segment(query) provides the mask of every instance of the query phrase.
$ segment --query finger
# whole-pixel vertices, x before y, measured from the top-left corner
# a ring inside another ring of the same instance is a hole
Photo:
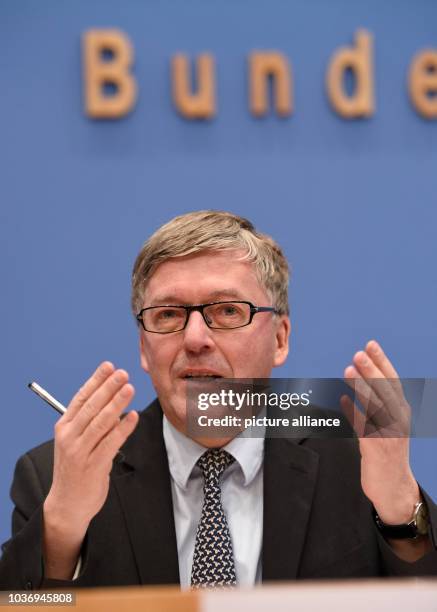
[[[363,414],[356,406],[349,396],[343,395],[340,399],[340,404],[342,411],[346,418],[358,437],[362,437],[364,435],[366,420]]]
[[[396,400],[396,408],[391,410],[381,401],[367,381],[362,378],[353,366],[349,366],[345,371],[345,382],[354,390],[356,398],[363,407],[366,421],[365,436],[367,437],[371,434],[377,433],[382,437],[394,437],[400,434],[406,435],[402,432],[409,431],[409,413],[407,405],[401,407]],[[386,379],[371,382],[388,384]]]
[[[72,420],[81,409],[85,403],[91,396],[107,379],[114,372],[114,366],[110,361],[106,361],[101,363],[90,378],[85,383],[74,396],[68,406],[67,411],[59,420],[59,422],[68,422]]]
[[[374,363],[384,376],[389,379],[395,379],[399,378],[398,374],[378,343],[374,340],[372,340],[367,343],[365,350]]]
[[[118,451],[137,426],[140,417],[136,411],[130,411],[116,426],[112,428],[96,447],[90,456],[91,461],[101,464],[110,461],[112,461]]]
[[[360,450],[361,448],[361,439],[380,437],[379,428],[372,423],[359,409],[349,396],[343,395],[340,400],[341,409],[360,440]]]
[[[360,375],[361,375],[383,403],[387,411],[391,414],[393,418],[399,418],[399,412],[400,398],[395,392],[392,386],[379,369],[364,351],[359,351],[354,355],[353,362]]]
[[[134,395],[135,391],[134,387],[130,384],[125,384],[115,395],[112,399],[90,422],[80,437],[81,449],[86,453],[90,453],[108,433],[111,430],[120,422],[120,415],[130,403]]]
[[[104,383],[96,389],[96,390],[86,401],[69,425],[71,435],[76,436],[80,436],[91,422],[104,407],[110,403],[113,398],[124,385],[128,382],[129,376],[125,370],[119,369],[110,375]]]
[[[354,391],[355,397],[363,407],[366,416],[369,420],[377,413],[384,409],[384,405],[368,383],[359,373],[354,366],[348,366],[345,370],[344,374],[345,380],[349,387]]]
[[[403,390],[399,379],[399,375],[388,358],[387,357],[379,344],[374,340],[372,340],[367,343],[365,350],[374,363],[385,377],[390,380],[390,383],[398,396],[403,397]]]
[[[376,365],[367,353],[363,351],[358,351],[353,358],[353,364],[364,378],[383,378],[384,376],[381,371]]]

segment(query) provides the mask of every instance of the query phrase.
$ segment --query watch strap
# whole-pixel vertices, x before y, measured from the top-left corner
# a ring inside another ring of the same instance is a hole
[[[396,540],[413,539],[417,538],[428,533],[429,525],[429,516],[428,509],[423,500],[415,504],[412,518],[409,522],[402,525],[388,525],[382,522],[374,507],[373,510],[373,514],[376,525],[384,537]]]
[[[374,519],[377,526],[382,535],[386,538],[391,539],[412,539],[417,538],[419,534],[417,528],[417,526],[414,521],[407,524],[391,525],[386,524],[382,522],[375,510],[374,511]]]

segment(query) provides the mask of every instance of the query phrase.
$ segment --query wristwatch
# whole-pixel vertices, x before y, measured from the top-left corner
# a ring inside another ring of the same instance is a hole
[[[383,523],[374,509],[374,518],[377,526],[382,535],[386,538],[393,539],[414,539],[427,534],[429,525],[429,515],[425,502],[421,501],[415,504],[412,518],[407,524],[390,525]]]

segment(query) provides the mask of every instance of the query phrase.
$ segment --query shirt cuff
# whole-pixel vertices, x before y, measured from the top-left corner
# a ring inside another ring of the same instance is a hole
[[[80,555],[77,564],[73,575],[72,580],[76,580],[78,577],[80,573],[82,564],[82,558]]]

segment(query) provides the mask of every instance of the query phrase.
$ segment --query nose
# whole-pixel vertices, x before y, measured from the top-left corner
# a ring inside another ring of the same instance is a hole
[[[186,327],[183,331],[184,337],[184,345],[187,351],[194,353],[199,353],[205,350],[209,350],[215,345],[212,336],[212,331],[206,324],[201,313],[197,311],[191,311]]]

